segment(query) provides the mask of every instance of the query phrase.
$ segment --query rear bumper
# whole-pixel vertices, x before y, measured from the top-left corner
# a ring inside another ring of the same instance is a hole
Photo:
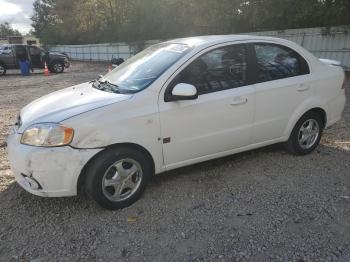
[[[346,102],[346,99],[345,90],[344,88],[344,93],[339,95],[330,101],[327,105],[328,110],[327,115],[327,123],[326,127],[328,127],[332,125],[338,121],[342,118],[342,114],[344,110]]]
[[[91,157],[97,153],[102,149],[88,149],[86,150],[74,149],[68,146],[51,148],[28,146],[20,143],[21,134],[11,134],[7,141],[8,146],[7,148],[9,161],[16,180],[20,186],[30,193],[40,196],[50,197],[73,196],[77,194],[77,181],[82,169]]]
[[[70,62],[69,61],[65,61],[64,64],[65,68],[69,68],[70,66]]]

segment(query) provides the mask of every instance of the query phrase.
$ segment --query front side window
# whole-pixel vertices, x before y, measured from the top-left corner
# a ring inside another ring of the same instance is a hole
[[[132,57],[112,71],[104,76],[103,78],[118,88],[119,92],[126,93],[135,93],[144,89],[147,87],[160,76],[172,65],[191,50],[190,46],[182,44],[163,44],[165,43],[152,46]]]
[[[272,44],[259,43],[254,45],[258,67],[257,70],[257,81],[262,82],[285,78],[301,75],[309,73],[307,62],[299,54],[292,50],[286,47],[278,45]]]
[[[196,87],[199,95],[243,86],[247,84],[247,70],[246,49],[245,45],[233,45],[231,46],[223,47],[208,52],[195,60],[182,71],[176,78],[175,83],[185,83],[193,85]]]

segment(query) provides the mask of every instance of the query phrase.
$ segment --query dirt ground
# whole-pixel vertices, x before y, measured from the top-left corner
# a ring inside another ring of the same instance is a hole
[[[65,73],[44,77],[40,71],[28,77],[22,77],[15,70],[0,79],[0,261],[287,261],[350,261],[350,104],[348,99],[343,119],[326,131],[318,149],[310,155],[299,157],[289,155],[278,145],[268,147],[203,163],[161,174],[152,180],[141,200],[126,209],[112,212],[104,210],[81,197],[51,199],[34,196],[24,191],[15,183],[6,155],[6,137],[19,109],[38,97],[56,90],[93,79],[99,74],[107,71],[107,65],[75,62]],[[348,95],[350,90],[350,80],[347,89]]]

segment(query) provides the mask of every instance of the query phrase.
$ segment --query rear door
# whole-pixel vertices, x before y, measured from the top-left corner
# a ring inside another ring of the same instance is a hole
[[[250,47],[256,58],[255,68],[256,76],[255,82],[256,94],[256,102],[255,121],[253,131],[253,143],[263,142],[273,140],[282,137],[289,120],[296,108],[308,98],[311,93],[311,86],[308,82],[310,70],[305,59],[295,51],[285,46],[271,43],[253,43]]]
[[[237,44],[214,49],[205,53],[194,60],[177,75],[167,88],[165,95],[178,83],[192,84],[197,88],[199,96],[196,100],[173,101],[166,102],[162,96],[159,102],[164,161],[167,166],[176,166],[176,163],[181,163],[231,150],[237,148],[245,146],[251,143],[251,127],[253,123],[254,107],[254,87],[250,84],[247,51],[245,44]]]

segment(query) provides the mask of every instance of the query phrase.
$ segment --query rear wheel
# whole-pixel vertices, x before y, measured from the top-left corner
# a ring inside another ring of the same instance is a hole
[[[322,135],[324,124],[321,117],[318,113],[314,112],[308,112],[302,116],[296,124],[292,132],[288,141],[284,144],[287,150],[291,153],[297,155],[303,155],[311,153],[318,145],[320,141]]]
[[[2,63],[0,63],[0,76],[2,76],[6,74],[6,66]]]
[[[64,70],[64,63],[56,61],[52,63],[50,67],[50,71],[54,73],[62,73]]]
[[[147,184],[152,174],[152,166],[148,158],[138,151],[128,147],[109,149],[101,153],[88,167],[86,179],[86,193],[101,206],[108,209],[114,210],[124,208],[131,205],[139,199],[144,191]]]

